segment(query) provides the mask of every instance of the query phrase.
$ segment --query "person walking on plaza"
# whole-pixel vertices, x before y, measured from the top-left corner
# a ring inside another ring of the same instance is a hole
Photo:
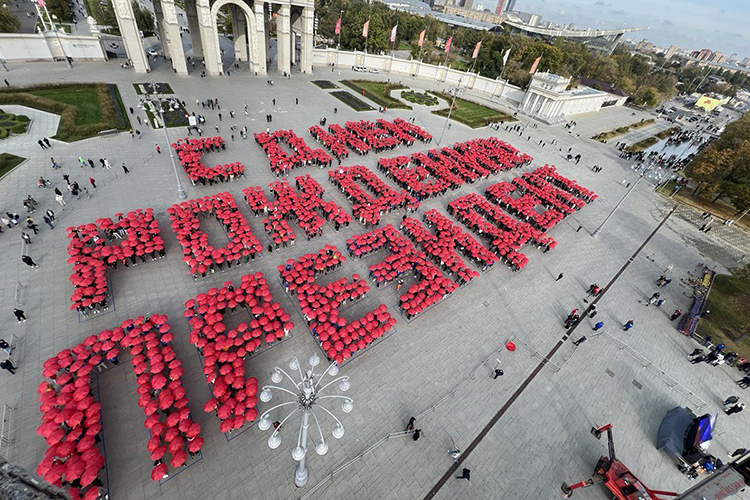
[[[594,327],[592,329],[593,331],[597,331],[603,327],[605,322],[601,321],[597,323],[596,323]]]
[[[673,321],[681,316],[682,312],[680,309],[676,309],[670,317],[670,320]]]
[[[32,244],[31,243],[31,239],[29,235],[27,233],[23,232],[22,231],[21,236],[22,240],[28,245]]]
[[[44,143],[45,143],[48,148],[51,148],[51,145],[49,139],[45,137],[46,138],[43,138]]]
[[[589,314],[588,312],[589,318],[593,318],[598,314],[598,310],[595,304],[592,304],[589,308]]]
[[[13,308],[13,313],[19,323],[26,322],[27,319],[25,315],[24,311],[16,308]]]
[[[11,352],[11,347],[9,343],[4,339],[0,339],[0,349],[4,350],[7,354],[10,354]]]
[[[47,148],[43,141],[41,139],[37,141],[40,146],[43,150],[47,149]]]
[[[1,368],[11,373],[11,374],[15,374],[15,369],[17,369],[17,366],[9,359],[7,359],[1,362],[0,363],[0,368]]]
[[[156,145],[156,152],[159,154],[161,154],[160,146],[157,143]]]
[[[741,388],[746,389],[749,385],[750,387],[750,376],[746,376],[740,380],[735,383]]]
[[[456,479],[465,479],[468,481],[470,481],[470,469],[466,468],[463,468],[461,476],[457,476]]]
[[[740,403],[725,409],[725,413],[728,415],[739,413],[743,411],[745,407],[745,403]]]
[[[64,199],[62,195],[63,194],[56,194],[55,198],[58,203],[63,207],[65,207],[67,204]]]
[[[130,172],[128,168],[126,166],[124,162],[122,165],[123,170],[125,174],[129,174]]]
[[[412,438],[414,441],[418,441],[421,435],[421,429],[415,429],[413,435],[412,434]]]
[[[655,292],[650,298],[648,302],[646,303],[646,307],[648,307],[650,305],[654,305],[658,300],[660,296],[660,294],[661,293]]]
[[[33,230],[35,235],[38,234],[38,225],[37,225],[32,217],[27,217],[26,219],[27,227],[32,230]]]
[[[43,216],[43,221],[48,225],[50,229],[54,229],[54,225],[52,219],[51,219],[46,215]]]
[[[97,188],[95,179],[91,177],[88,179],[93,188]]]
[[[52,222],[56,222],[55,214],[54,213],[51,209],[47,209],[46,214]]]
[[[733,405],[739,402],[739,397],[734,395],[729,397],[722,403],[725,408]]]
[[[573,342],[573,345],[578,346],[587,340],[586,336],[583,336],[577,340]]]
[[[107,158],[106,157],[103,159],[104,163],[104,167],[107,169],[111,169],[111,165]]]
[[[406,431],[412,431],[416,428],[415,427],[416,418],[412,416],[409,420],[406,427]]]
[[[629,320],[628,322],[623,325],[623,331],[627,331],[633,327],[634,323],[634,321],[633,320]]]
[[[555,280],[556,282],[562,279],[563,279],[564,275],[563,273],[560,273],[556,279]]]
[[[24,263],[28,266],[33,268],[37,268],[40,266],[39,265],[35,263],[31,257],[27,255],[23,255],[21,258]]]

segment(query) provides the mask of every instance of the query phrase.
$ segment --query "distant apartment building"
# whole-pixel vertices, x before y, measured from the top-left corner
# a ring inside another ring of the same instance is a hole
[[[736,63],[738,59],[738,55],[735,53],[734,53],[729,56],[728,61],[730,63]]]
[[[723,54],[720,52],[714,52],[708,60],[711,62],[718,63],[723,63],[727,62],[727,57]]]
[[[465,8],[457,7],[450,5],[445,5],[442,11],[446,14],[457,16],[468,19],[499,25],[501,24],[503,20],[502,16],[486,11],[472,10]]]
[[[515,8],[516,0],[509,0],[505,1],[505,12],[514,12]]]
[[[750,57],[745,57],[741,62],[740,60],[739,65],[745,67],[750,67]]]
[[[671,45],[667,50],[665,54],[665,58],[668,59],[672,58],[676,52],[678,47],[675,45]]]

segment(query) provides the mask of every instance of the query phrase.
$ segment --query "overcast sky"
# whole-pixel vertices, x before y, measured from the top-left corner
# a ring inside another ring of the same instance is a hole
[[[649,30],[631,33],[625,36],[635,40],[645,38],[658,45],[667,46],[675,44],[684,49],[696,50],[707,48],[729,55],[736,52],[741,59],[750,55],[750,0],[517,0],[515,10],[540,14],[544,20],[566,24],[572,22],[579,28],[649,27]]]

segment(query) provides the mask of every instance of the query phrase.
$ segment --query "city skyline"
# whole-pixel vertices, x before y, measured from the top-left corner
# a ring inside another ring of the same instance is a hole
[[[572,23],[582,28],[650,27],[648,31],[631,34],[629,38],[636,40],[647,39],[657,45],[668,47],[673,44],[690,51],[706,48],[729,55],[736,52],[740,59],[750,56],[750,37],[743,32],[750,21],[750,9],[742,5],[743,0],[718,0],[710,5],[697,0],[661,0],[657,3],[646,0],[634,0],[630,2],[616,2],[612,0],[576,0],[572,2],[557,0],[519,0],[515,10],[538,14],[544,19],[555,23],[568,24]]]

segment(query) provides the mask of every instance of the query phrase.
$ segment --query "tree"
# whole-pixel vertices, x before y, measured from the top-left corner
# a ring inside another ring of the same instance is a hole
[[[155,24],[154,23],[154,18],[151,12],[146,8],[139,5],[136,0],[132,0],[132,7],[136,23],[141,31],[147,36],[154,33]]]
[[[0,6],[0,32],[5,33],[13,33],[18,32],[20,26],[20,22],[16,16],[5,6]]]
[[[51,15],[57,16],[56,22],[68,22],[72,21],[72,14],[70,6],[68,0],[47,0],[46,5]]]

